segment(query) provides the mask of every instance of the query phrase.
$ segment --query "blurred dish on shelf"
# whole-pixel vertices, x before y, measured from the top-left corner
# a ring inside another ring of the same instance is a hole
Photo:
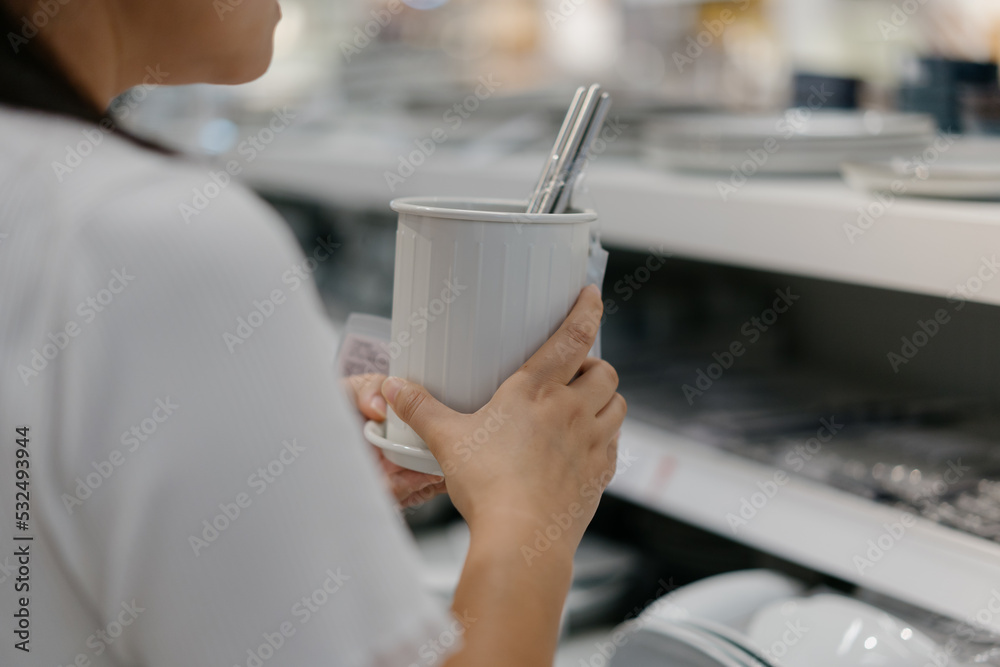
[[[741,172],[745,176],[761,173],[816,175],[838,174],[841,163],[849,161],[871,161],[920,153],[934,141],[936,127],[933,118],[920,114],[842,111],[813,111],[806,107],[789,109],[784,114],[731,114],[717,113],[676,116],[647,124],[644,136],[645,153],[648,160],[655,164],[688,171],[719,173]]]
[[[748,570],[717,575],[688,585],[657,600],[633,620],[623,623],[614,634],[616,650],[610,663],[613,667],[694,667],[726,665],[761,667],[842,667],[864,665],[875,667],[907,667],[940,663],[943,657],[956,667],[968,667],[970,655],[978,664],[993,664],[990,641],[971,645],[964,636],[949,635],[947,654],[944,642],[925,632],[925,626],[896,616],[877,605],[821,588],[808,594],[803,583],[782,573],[766,570]],[[726,606],[727,594],[729,603],[740,610],[736,615]]]
[[[842,165],[841,172],[846,182],[855,189],[865,192],[890,192],[895,195],[966,200],[1000,200],[1000,158],[996,158],[973,161],[961,161],[942,156],[939,160],[932,162],[898,159],[878,161],[850,161]]]
[[[915,665],[937,664],[937,659],[946,655],[943,648],[919,630],[881,610],[854,599],[839,595],[822,594],[807,598],[776,602],[758,611],[746,632],[758,645],[782,647],[781,664],[785,667],[844,667],[858,665],[869,665],[883,667],[911,667]]]

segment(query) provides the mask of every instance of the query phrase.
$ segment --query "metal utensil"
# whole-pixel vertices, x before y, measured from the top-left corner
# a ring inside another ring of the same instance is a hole
[[[527,213],[550,213],[563,212],[568,206],[574,182],[584,168],[590,147],[604,123],[610,104],[610,95],[601,92],[599,84],[593,84],[583,95],[582,88],[578,90],[570,107],[528,206]]]
[[[571,165],[551,212],[559,214],[565,212],[569,205],[575,183],[588,162],[590,149],[593,143],[604,124],[611,105],[611,99],[609,93],[602,93],[592,118],[587,128],[583,139]]]
[[[553,178],[559,159],[566,147],[566,143],[580,109],[586,91],[585,87],[579,87],[576,92],[568,110],[558,134],[554,145],[545,164],[535,189],[528,205],[527,213],[537,213],[546,188]]]

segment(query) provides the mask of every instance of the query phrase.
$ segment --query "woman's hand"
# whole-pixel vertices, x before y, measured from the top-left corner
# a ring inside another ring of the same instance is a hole
[[[430,475],[403,468],[385,458],[381,449],[372,445],[377,455],[384,473],[389,482],[394,496],[403,509],[419,505],[446,491],[445,481],[441,476]],[[379,374],[366,374],[347,377],[347,385],[357,407],[365,418],[381,422],[386,418],[386,403],[380,392],[380,387],[387,376]]]
[[[602,302],[597,288],[584,288],[568,318],[544,346],[501,386],[489,403],[474,414],[462,414],[447,408],[420,386],[391,377],[382,384],[382,393],[395,412],[423,438],[443,468],[452,501],[466,519],[474,536],[481,527],[520,534],[559,534],[559,540],[549,540],[560,552],[572,554],[596,510],[600,496],[614,474],[617,456],[617,435],[625,417],[626,403],[617,390],[618,376],[610,364],[587,356],[596,336],[602,314]]]

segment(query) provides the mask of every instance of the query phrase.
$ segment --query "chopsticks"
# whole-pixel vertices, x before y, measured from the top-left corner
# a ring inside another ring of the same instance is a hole
[[[603,126],[611,103],[610,94],[603,92],[598,84],[594,84],[588,89],[578,88],[571,103],[527,208],[527,214],[546,213],[563,213],[568,208],[574,184],[585,167],[591,145]]]

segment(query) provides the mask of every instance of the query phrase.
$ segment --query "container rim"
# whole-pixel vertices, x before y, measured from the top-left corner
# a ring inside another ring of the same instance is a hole
[[[399,213],[441,218],[473,221],[519,223],[588,223],[597,220],[597,212],[590,210],[559,214],[528,214],[523,212],[527,206],[527,200],[455,197],[419,196],[393,199],[390,203],[390,208]]]

